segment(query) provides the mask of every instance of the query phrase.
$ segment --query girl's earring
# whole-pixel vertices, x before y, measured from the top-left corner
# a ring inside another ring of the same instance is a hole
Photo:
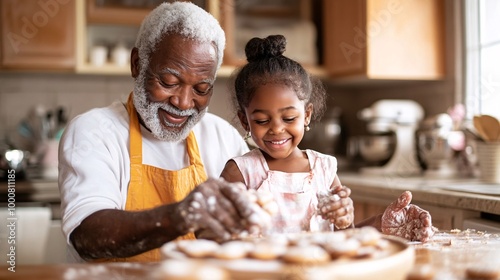
[[[305,129],[306,133],[308,131],[310,131],[310,126],[309,125],[305,125]]]
[[[249,131],[247,131],[245,137],[244,135],[244,140],[249,140],[247,139],[251,138],[251,132]]]

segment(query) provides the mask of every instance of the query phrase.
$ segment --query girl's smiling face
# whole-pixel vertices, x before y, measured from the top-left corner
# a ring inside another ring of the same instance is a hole
[[[299,100],[296,94],[291,88],[284,85],[272,84],[267,84],[259,87],[256,91],[249,105],[245,110],[245,115],[239,114],[240,120],[246,131],[250,130],[252,135],[253,140],[263,152],[272,158],[277,159],[287,159],[294,151],[296,155],[301,155],[300,151],[297,147],[304,135],[304,127],[309,124],[312,112],[312,104],[306,107],[304,101]]]

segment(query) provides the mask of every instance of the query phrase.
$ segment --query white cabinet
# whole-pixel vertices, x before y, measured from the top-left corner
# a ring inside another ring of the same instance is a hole
[[[50,224],[49,231],[46,243],[44,258],[43,263],[46,264],[51,264],[66,263],[66,240],[63,235],[62,230],[61,220],[52,220]]]
[[[4,265],[12,260],[16,265],[34,264],[43,264],[45,260],[45,254],[47,247],[47,242],[50,230],[51,218],[51,208],[42,206],[23,206],[19,202],[12,207],[8,206],[0,207],[0,220],[5,222],[0,229],[0,243],[1,253],[0,259]]]

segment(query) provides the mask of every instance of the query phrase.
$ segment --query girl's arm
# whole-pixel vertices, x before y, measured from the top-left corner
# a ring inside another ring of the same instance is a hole
[[[238,182],[245,183],[244,180],[243,176],[237,165],[233,160],[229,160],[226,164],[220,176],[229,182]]]

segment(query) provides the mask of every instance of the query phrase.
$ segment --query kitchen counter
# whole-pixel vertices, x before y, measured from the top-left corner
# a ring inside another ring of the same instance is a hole
[[[16,207],[29,207],[38,206],[49,207],[52,213],[51,217],[53,220],[57,220],[61,218],[60,207],[60,195],[58,187],[58,183],[56,179],[36,179],[28,180],[22,179],[24,180],[17,180],[10,184],[6,181],[0,181],[0,196],[7,198],[9,188],[14,188],[15,202]],[[0,207],[4,206],[7,202],[7,199],[0,201]]]
[[[110,279],[149,279],[150,272],[158,266],[158,263],[98,263],[90,264],[68,264],[46,265],[21,265],[16,267],[14,273],[8,270],[9,267],[4,265],[0,266],[0,279],[21,280],[30,280],[34,279],[41,280],[72,280],[101,279],[105,280]]]
[[[29,180],[23,179],[14,181],[14,184],[8,186],[14,186],[15,190],[15,196],[17,202],[33,202],[56,203],[60,203],[60,196],[57,179],[33,179]],[[0,194],[3,195],[7,194],[7,189],[8,181],[0,181]]]
[[[429,178],[421,176],[415,177],[406,177],[385,175],[369,175],[361,173],[352,173],[347,172],[338,174],[342,184],[352,189],[352,198],[355,202],[357,197],[366,197],[394,200],[405,190],[411,191],[413,195],[413,203],[417,204],[421,203],[443,207],[449,207],[457,209],[468,210],[497,215],[500,215],[500,185],[488,184],[482,183],[478,180],[474,179],[450,178]]]
[[[473,230],[466,231],[445,231],[437,233],[431,241],[424,243],[412,242],[408,243],[410,248],[401,252],[411,253],[413,263],[405,263],[405,267],[380,268],[382,273],[396,269],[393,273],[400,270],[409,271],[413,274],[422,266],[427,266],[434,275],[434,279],[464,279],[468,269],[475,268],[483,269],[488,268],[499,272],[500,262],[500,234],[489,234]],[[9,267],[4,265],[0,266],[0,279],[23,280],[33,279],[46,280],[72,280],[95,279],[114,279],[118,280],[125,279],[173,279],[169,277],[159,277],[160,266],[161,262],[154,262],[150,263],[99,263],[77,264],[43,265],[18,265],[15,272],[8,271]],[[250,271],[261,275],[260,279],[298,279],[311,279],[311,275],[303,272],[304,268],[298,265],[296,270],[290,269],[285,273],[271,273],[265,269],[257,267],[243,267],[241,265],[227,266],[236,271]],[[358,267],[369,268],[366,261],[353,260],[350,266],[340,266],[344,268],[354,269]],[[248,275],[229,272],[233,279],[254,279]],[[209,263],[201,260],[197,265],[204,264],[205,268],[210,267]],[[178,266],[186,261],[178,261],[173,263]],[[399,277],[387,278],[394,280],[404,280]],[[380,279],[379,275],[373,275],[373,279]],[[204,280],[214,276],[205,275]],[[309,264],[310,272],[315,270]],[[186,267],[193,267],[186,263]],[[174,279],[188,279],[180,277]],[[402,253],[397,257],[403,257]],[[340,261],[340,265],[345,262]],[[185,268],[182,273],[186,273]]]

